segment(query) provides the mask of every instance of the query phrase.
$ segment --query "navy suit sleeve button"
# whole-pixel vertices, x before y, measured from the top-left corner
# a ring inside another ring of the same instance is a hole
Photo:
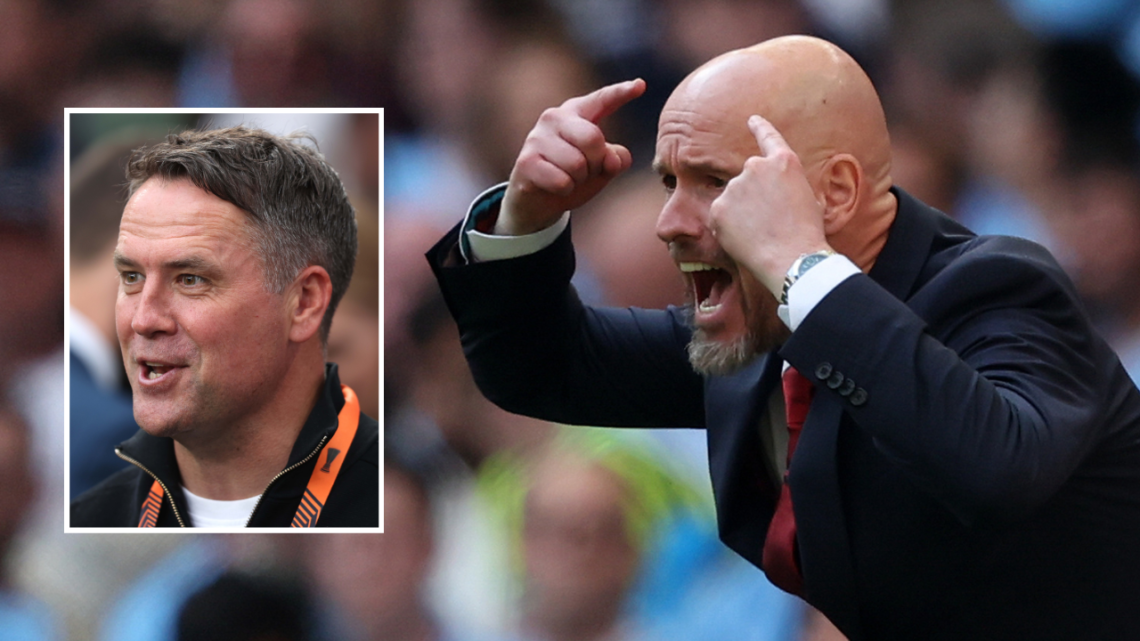
[[[833,371],[831,375],[827,380],[826,383],[829,388],[834,390],[841,386],[845,379],[842,373],[838,371]]]
[[[844,397],[850,396],[854,391],[856,387],[855,382],[847,377],[837,389],[838,394]]]
[[[862,388],[856,388],[849,397],[849,401],[852,406],[858,407],[864,405],[868,399],[868,393]]]
[[[825,380],[833,373],[833,368],[831,364],[827,362],[823,362],[816,367],[815,374],[816,378],[820,380]]]

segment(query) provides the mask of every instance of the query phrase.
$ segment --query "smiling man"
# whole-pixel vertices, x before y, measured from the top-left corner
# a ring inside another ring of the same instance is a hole
[[[667,195],[656,227],[689,287],[691,308],[659,310],[585,308],[569,284],[574,266],[568,216],[632,163],[628,149],[606,140],[596,123],[645,91],[641,80],[612,85],[545,111],[524,144],[507,184],[479,196],[465,221],[428,252],[477,382],[488,397],[509,410],[569,424],[704,428],[722,541],[763,570],[775,584],[815,605],[851,639],[1034,639],[1129,638],[1140,625],[1140,394],[1102,339],[1091,329],[1071,282],[1045,250],[1024,240],[976,235],[892,185],[890,147],[882,106],[869,79],[850,56],[822,39],[783,37],[718,57],[695,71],[675,89],[660,115],[655,162]]]
[[[293,138],[278,137],[260,130],[239,127],[169,136],[166,142],[135,152],[126,168],[131,194],[123,213],[114,260],[120,277],[115,319],[126,371],[132,387],[135,418],[142,430],[115,450],[130,466],[81,496],[72,504],[72,527],[378,527],[378,424],[360,411],[354,391],[339,383],[336,365],[325,361],[325,348],[333,314],[351,279],[357,244],[355,216],[339,178],[318,153]]]

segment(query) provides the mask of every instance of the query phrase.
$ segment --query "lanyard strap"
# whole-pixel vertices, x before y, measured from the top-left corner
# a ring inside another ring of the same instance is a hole
[[[341,455],[347,452],[357,431],[360,415],[359,402],[353,390],[347,386],[341,385],[345,403],[338,417],[338,427],[333,436],[321,451],[318,457],[318,465],[314,469],[290,527],[311,527],[315,525],[340,470],[345,457]],[[324,459],[324,465],[319,464]]]
[[[347,452],[357,431],[360,415],[359,402],[353,390],[345,385],[341,385],[345,403],[338,417],[338,425],[333,436],[321,450],[317,460],[318,465],[314,469],[290,527],[313,527],[316,523],[344,461],[343,453]],[[164,492],[161,483],[156,479],[142,505],[142,513],[138,524],[140,528],[156,526]]]

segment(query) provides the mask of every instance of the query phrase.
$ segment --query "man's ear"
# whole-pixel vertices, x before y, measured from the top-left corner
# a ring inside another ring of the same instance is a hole
[[[299,343],[305,342],[318,332],[326,311],[330,303],[332,292],[331,280],[326,270],[321,266],[311,265],[301,271],[290,289],[289,312],[291,323],[289,337],[291,341]]]
[[[856,212],[863,182],[864,175],[860,164],[854,156],[841,152],[829,158],[825,164],[821,175],[822,199],[824,207],[824,233],[829,237],[841,231]]]

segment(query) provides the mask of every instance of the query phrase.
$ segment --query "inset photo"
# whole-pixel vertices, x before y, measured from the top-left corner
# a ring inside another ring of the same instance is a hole
[[[243,528],[380,532],[383,524],[380,407],[379,224],[382,206],[383,110],[271,110],[185,111],[68,109],[66,114],[67,192],[67,378],[66,531],[134,531],[160,527],[228,532]]]

